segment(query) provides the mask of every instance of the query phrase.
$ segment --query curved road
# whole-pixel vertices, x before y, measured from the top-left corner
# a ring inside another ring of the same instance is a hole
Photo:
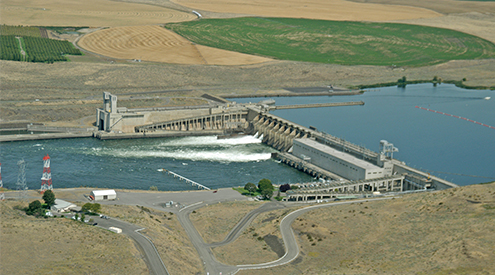
[[[94,219],[98,223],[98,227],[108,230],[109,227],[116,227],[122,229],[122,233],[130,237],[134,241],[136,242],[139,248],[144,256],[144,259],[148,267],[151,275],[152,274],[160,275],[165,274],[169,274],[159,254],[151,240],[145,236],[138,232],[145,229],[136,225],[119,220],[114,218],[107,219]]]
[[[192,223],[189,218],[189,214],[193,211],[207,205],[206,203],[200,203],[181,210],[178,215],[178,218],[199,254],[205,266],[206,271],[210,274],[236,274],[239,270],[268,268],[286,264],[294,260],[299,254],[299,248],[294,234],[291,225],[297,217],[309,211],[320,208],[348,204],[352,204],[367,201],[391,199],[392,198],[380,198],[376,199],[369,199],[331,203],[325,204],[315,205],[296,210],[290,213],[283,218],[280,225],[280,229],[286,251],[285,255],[277,260],[271,262],[256,264],[231,266],[218,262],[214,256],[210,248],[225,245],[231,243],[241,234],[243,230],[247,228],[254,218],[261,213],[286,207],[286,204],[270,202],[250,212],[236,225],[222,242],[206,244]]]

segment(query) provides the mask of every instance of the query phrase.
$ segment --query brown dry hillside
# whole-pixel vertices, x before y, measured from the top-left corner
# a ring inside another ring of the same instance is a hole
[[[337,206],[311,211],[299,217],[293,224],[301,250],[300,256],[290,264],[261,271],[242,271],[238,274],[446,274],[495,274],[495,183],[490,184],[474,185],[431,193],[409,195],[385,201],[366,202],[350,205]],[[248,256],[241,254],[239,260]],[[260,242],[252,237],[253,243]]]
[[[149,274],[148,269],[140,253],[131,240],[125,236],[113,233],[109,231],[64,218],[57,218],[43,219],[25,215],[23,211],[14,209],[19,206],[24,207],[28,204],[16,201],[8,200],[0,203],[1,211],[1,228],[0,241],[1,253],[0,262],[2,274],[88,274],[95,271],[99,274]]]

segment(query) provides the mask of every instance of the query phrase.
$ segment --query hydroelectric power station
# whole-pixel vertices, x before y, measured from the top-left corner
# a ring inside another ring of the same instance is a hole
[[[354,196],[363,196],[387,192],[401,192],[411,190],[439,190],[458,186],[453,183],[412,168],[393,158],[393,153],[399,150],[386,140],[380,140],[380,152],[378,153],[320,131],[315,128],[302,126],[269,113],[270,111],[278,109],[348,106],[365,104],[361,101],[353,102],[275,106],[273,101],[262,101],[258,103],[238,104],[217,96],[206,94],[202,96],[209,104],[197,106],[151,108],[132,109],[117,107],[117,96],[104,92],[103,97],[103,108],[96,111],[96,121],[99,131],[95,136],[102,139],[169,137],[201,135],[235,136],[241,134],[255,135],[264,143],[280,151],[272,154],[272,158],[307,173],[320,180],[318,184],[313,183],[304,188],[286,193],[288,201],[301,201]]]

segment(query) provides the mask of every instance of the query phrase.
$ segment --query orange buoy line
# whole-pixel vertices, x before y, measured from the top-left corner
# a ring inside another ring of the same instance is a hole
[[[493,129],[495,129],[495,127],[479,122],[463,117],[457,116],[458,115],[453,115],[446,113],[430,109],[422,107],[416,106],[414,107],[416,108],[432,112],[436,113],[441,114],[452,117],[457,118],[471,122],[479,125],[487,127]]]

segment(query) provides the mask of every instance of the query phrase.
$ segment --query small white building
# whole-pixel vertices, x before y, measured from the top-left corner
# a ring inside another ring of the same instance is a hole
[[[69,211],[72,209],[78,208],[77,207],[76,205],[66,201],[59,199],[55,199],[55,204],[49,209],[54,212],[64,212]]]
[[[122,229],[115,227],[109,227],[109,230],[113,232],[118,234],[122,232]]]
[[[90,192],[90,198],[95,201],[110,200],[115,200],[117,197],[115,190],[94,190]]]

